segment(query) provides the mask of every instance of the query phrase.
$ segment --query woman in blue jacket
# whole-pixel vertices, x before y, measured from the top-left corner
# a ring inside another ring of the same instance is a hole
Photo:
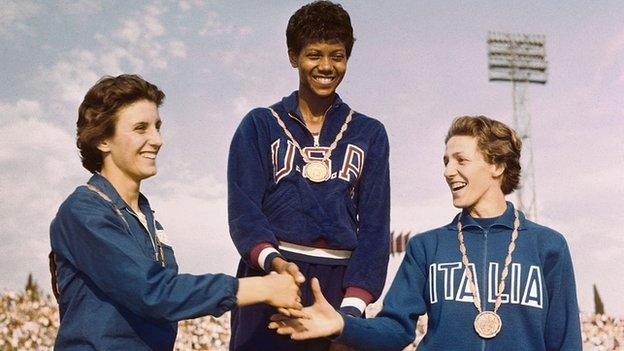
[[[228,207],[230,234],[241,256],[237,277],[263,276],[269,272],[289,272],[301,285],[303,305],[309,305],[314,302],[308,279],[314,276],[323,281],[326,297],[335,308],[357,317],[363,316],[366,305],[380,297],[385,279],[389,250],[389,213],[390,203],[388,138],[383,124],[377,120],[355,111],[339,97],[336,91],[345,75],[354,40],[350,16],[340,5],[325,1],[315,1],[300,8],[290,18],[286,31],[288,57],[299,78],[298,90],[267,108],[254,108],[242,120],[231,142],[228,165]],[[274,311],[270,306],[258,305],[233,310],[231,349],[237,351],[258,350],[258,344],[263,345],[263,350],[335,350],[341,347],[326,340],[295,342],[266,329],[266,325]]]
[[[80,151],[83,166],[94,174],[87,184],[79,187],[64,201],[51,225],[50,232],[52,250],[51,261],[60,310],[60,326],[55,345],[58,350],[173,350],[177,330],[177,321],[207,315],[220,315],[234,307],[264,302],[278,307],[301,309],[298,287],[291,276],[286,274],[237,279],[223,274],[179,274],[173,251],[146,197],[140,193],[141,181],[156,174],[156,157],[162,145],[158,108],[166,95],[155,86],[135,75],[123,75],[116,77],[104,77],[88,91],[80,107],[77,125],[77,145]]]
[[[310,319],[291,319],[276,314],[270,326],[281,334],[292,334],[292,338],[299,339],[336,335],[336,339],[360,350],[401,350],[413,340],[417,318],[426,313],[428,317],[428,330],[417,350],[566,350],[581,350],[580,324],[573,269],[569,251],[564,237],[555,231],[526,219],[505,197],[518,187],[520,176],[520,162],[521,141],[513,130],[500,122],[481,116],[456,118],[446,136],[445,167],[444,176],[451,192],[454,206],[463,209],[450,224],[418,235],[411,239],[404,259],[385,299],[383,308],[376,318],[365,320],[351,318],[337,312],[326,303],[317,281],[312,282],[316,300],[312,307],[303,309]]]

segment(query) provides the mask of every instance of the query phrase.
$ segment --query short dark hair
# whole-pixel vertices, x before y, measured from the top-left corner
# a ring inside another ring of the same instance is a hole
[[[329,1],[322,0],[313,2],[303,6],[292,15],[288,23],[286,31],[287,44],[288,50],[298,54],[305,45],[315,42],[330,42],[337,41],[345,45],[347,58],[350,56],[355,39],[353,36],[353,30],[349,15],[339,4],[335,4]]]
[[[506,195],[512,193],[519,186],[521,171],[520,159],[522,146],[522,142],[515,131],[503,123],[484,116],[462,116],[454,119],[445,139],[445,144],[452,137],[458,135],[471,136],[477,138],[477,145],[485,160],[491,164],[503,165],[505,168],[501,185],[502,192]]]
[[[94,86],[90,88],[79,108],[77,124],[77,139],[76,144],[79,150],[83,166],[92,173],[101,171],[103,160],[102,152],[98,149],[98,145],[104,140],[114,135],[118,112],[123,108],[141,100],[148,100],[160,107],[166,95],[156,86],[146,81],[138,75],[123,74],[116,77],[108,76],[102,77]]]

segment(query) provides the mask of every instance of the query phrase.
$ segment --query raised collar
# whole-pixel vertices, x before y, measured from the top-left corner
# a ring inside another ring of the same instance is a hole
[[[94,173],[92,177],[89,179],[88,183],[93,185],[106,195],[112,202],[116,206],[120,209],[125,209],[132,210],[119,194],[112,184],[108,181],[105,177],[98,173]],[[139,193],[139,206],[145,214],[148,211],[147,213],[153,212],[146,197],[143,194]]]
[[[514,206],[511,202],[507,201],[506,203],[507,207],[505,211],[496,221],[491,227],[504,227],[509,229],[513,229],[514,225],[515,216],[514,215]],[[449,230],[457,231],[457,221],[461,218],[463,228],[478,228],[482,229],[477,223],[469,214],[467,209],[463,209],[461,213],[456,216],[451,223],[446,226]],[[523,230],[527,227],[525,226],[526,220],[525,215],[520,211],[519,212],[520,225],[519,230]]]
[[[298,91],[294,91],[288,96],[282,98],[281,103],[286,113],[293,116],[302,122],[304,122],[298,103]],[[334,93],[335,98],[332,104],[329,109],[334,109],[343,104],[343,102],[338,94]]]

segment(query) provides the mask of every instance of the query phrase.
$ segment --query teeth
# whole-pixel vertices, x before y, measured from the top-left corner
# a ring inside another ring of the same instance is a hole
[[[323,84],[328,84],[332,82],[333,80],[333,78],[329,77],[314,77],[316,78],[314,79]]]
[[[156,158],[156,154],[152,153],[143,153],[142,156],[149,159],[154,159]]]
[[[466,186],[468,184],[464,182],[454,182],[450,184],[452,190],[455,191],[460,189]]]

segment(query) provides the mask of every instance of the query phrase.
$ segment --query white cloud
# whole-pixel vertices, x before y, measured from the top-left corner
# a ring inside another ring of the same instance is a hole
[[[44,81],[52,82],[54,86],[54,91],[58,92],[58,97],[63,101],[69,103],[73,106],[78,106],[82,100],[89,87],[94,84],[101,75],[95,68],[97,65],[97,58],[95,54],[88,50],[73,50],[67,54],[54,65],[50,68],[45,68],[42,73]]]
[[[41,282],[48,282],[47,254],[49,250],[49,224],[62,200],[77,185],[86,180],[86,173],[81,167],[73,136],[62,129],[46,121],[40,103],[32,100],[20,100],[14,103],[0,102],[0,114],[2,118],[0,125],[0,187],[4,201],[0,202],[0,211],[3,215],[2,237],[4,242],[0,246],[0,266],[7,267],[0,278],[0,286],[14,288],[22,286],[28,272],[32,271],[36,279]]]
[[[174,57],[183,58],[187,57],[187,48],[184,42],[175,40],[168,43],[168,50],[171,56]]]
[[[102,2],[99,0],[61,0],[56,3],[61,9],[64,12],[71,15],[89,15],[97,13],[102,10]]]
[[[148,5],[142,9],[130,15],[128,19],[122,20],[119,28],[113,28],[110,33],[99,33],[94,36],[97,49],[90,50],[78,47],[63,54],[53,66],[41,68],[42,80],[53,84],[52,90],[57,92],[62,101],[67,103],[71,106],[78,106],[87,90],[100,78],[105,75],[117,75],[123,73],[142,73],[167,68],[169,59],[176,58],[183,58],[187,56],[187,48],[185,43],[180,40],[167,38],[167,34],[160,17],[167,10],[156,6]]]
[[[158,219],[162,223],[173,246],[181,271],[198,274],[203,273],[215,273],[224,272],[230,274],[235,274],[239,256],[229,236],[227,220],[227,203],[226,186],[211,177],[194,177],[182,170],[174,180],[160,183],[155,178],[153,186],[155,195],[147,194]]]
[[[232,25],[228,25],[224,23],[219,19],[219,15],[215,12],[212,11],[207,13],[204,22],[204,24],[198,33],[201,36],[217,35],[233,33],[231,32],[235,29]]]
[[[129,19],[124,21],[122,27],[115,31],[114,35],[121,39],[126,41],[129,43],[134,44],[138,41],[141,34],[139,23],[134,19]]]
[[[179,8],[184,12],[188,12],[190,10],[202,7],[205,5],[205,2],[201,0],[182,0],[178,1]]]
[[[0,38],[10,37],[19,33],[23,33],[32,34],[32,30],[27,22],[38,15],[42,9],[38,3],[34,1],[22,1],[6,0],[4,1],[0,1]]]

